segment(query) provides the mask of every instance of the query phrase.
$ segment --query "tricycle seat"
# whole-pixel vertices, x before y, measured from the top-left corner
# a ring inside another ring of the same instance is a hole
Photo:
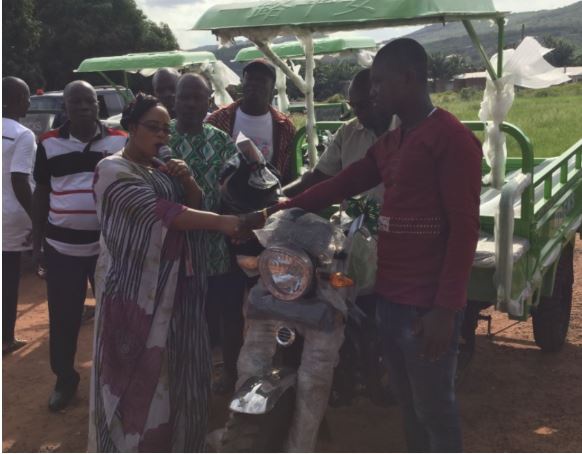
[[[495,242],[492,234],[481,231],[473,262],[473,266],[479,268],[495,268]],[[525,239],[514,236],[513,243],[513,263],[515,263],[528,251],[530,246],[529,242]]]
[[[493,217],[498,206],[499,206],[501,191],[497,189],[486,186],[482,187],[480,199],[480,215],[483,216]],[[554,158],[549,158],[538,164],[534,169],[534,177],[546,167],[556,160]],[[543,186],[537,186],[534,192],[534,203],[536,204],[542,200],[544,196],[544,190]],[[515,203],[515,218],[521,218],[521,200],[517,200]],[[507,172],[506,177],[506,181],[508,181],[515,177],[520,171],[515,171]],[[560,175],[557,173],[551,177],[554,185],[558,184]],[[574,162],[572,161],[569,165],[569,169],[570,171],[574,169]]]

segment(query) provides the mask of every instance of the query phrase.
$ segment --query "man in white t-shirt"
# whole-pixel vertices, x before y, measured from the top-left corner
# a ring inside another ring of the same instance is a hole
[[[258,115],[251,115],[246,113],[239,107],[236,114],[232,137],[236,140],[239,134],[242,133],[253,141],[268,162],[272,161],[273,155],[273,126],[270,112]]]
[[[242,99],[212,113],[206,121],[210,124],[226,132],[236,141],[239,131],[252,140],[263,153],[265,157],[279,172],[283,184],[288,183],[292,177],[292,168],[291,164],[293,153],[292,145],[295,132],[295,128],[289,118],[271,106],[276,78],[275,68],[270,63],[263,59],[257,59],[246,65],[243,70],[242,87],[243,94]]]
[[[17,121],[25,115],[30,103],[30,93],[28,85],[22,80],[14,77],[4,77],[2,83],[3,100],[2,111],[2,164],[3,168],[2,195],[2,280],[3,355],[15,351],[26,343],[16,338],[14,334],[17,311],[18,291],[20,276],[20,266],[21,252],[32,249],[31,234],[32,227],[31,212],[32,191],[30,181],[36,147],[34,133]]]

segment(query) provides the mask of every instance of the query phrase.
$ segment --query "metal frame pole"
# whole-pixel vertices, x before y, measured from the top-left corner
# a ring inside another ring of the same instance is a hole
[[[126,103],[127,103],[131,102],[131,98],[127,95],[127,91],[128,87],[126,85],[126,90],[123,91],[119,90],[118,86],[104,73],[104,72],[100,71],[98,73],[107,81],[109,85],[110,85],[122,96]]]
[[[500,79],[503,75],[503,51],[504,35],[504,31],[505,19],[500,17],[497,21],[498,31],[498,41],[497,64],[497,75]]]
[[[478,37],[472,24],[469,20],[462,20],[463,24],[473,43],[477,48],[482,58],[485,63],[486,69],[490,76],[492,80],[497,80],[498,78],[497,74],[490,61]]]

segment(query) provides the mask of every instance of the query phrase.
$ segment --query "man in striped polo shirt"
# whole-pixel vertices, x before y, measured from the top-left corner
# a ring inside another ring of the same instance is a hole
[[[87,288],[87,280],[93,281],[96,262],[99,251],[99,229],[92,189],[95,167],[102,158],[123,149],[126,139],[125,133],[105,128],[98,120],[98,102],[95,89],[85,81],[73,81],[66,86],[64,92],[65,108],[69,119],[61,128],[47,132],[40,140],[34,170],[36,186],[33,198],[33,218],[34,256],[39,262],[42,248],[47,272],[46,277],[50,332],[50,355],[51,367],[57,378],[56,385],[49,401],[49,410],[58,411],[66,407],[76,392],[80,377],[74,366],[77,341]]]

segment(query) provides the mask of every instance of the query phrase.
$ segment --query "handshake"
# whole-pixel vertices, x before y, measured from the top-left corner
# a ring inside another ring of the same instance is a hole
[[[245,243],[253,237],[253,230],[262,228],[269,216],[282,208],[279,204],[289,201],[289,198],[282,196],[278,198],[278,204],[259,210],[248,213],[236,215],[226,215],[220,216],[223,220],[220,230],[222,233],[230,237],[233,243],[238,244]]]
[[[253,230],[263,227],[267,218],[270,213],[265,209],[240,215],[225,215],[221,216],[222,220],[220,231],[231,238],[234,243],[238,244],[243,243],[252,238],[253,234]]]

